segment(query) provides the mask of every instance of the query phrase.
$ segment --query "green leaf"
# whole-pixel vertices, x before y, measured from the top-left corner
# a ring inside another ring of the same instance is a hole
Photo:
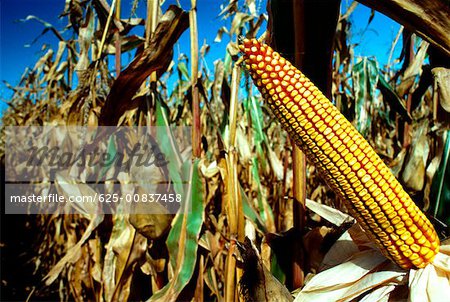
[[[199,159],[196,159],[193,164],[187,163],[183,166],[183,178],[189,179],[189,185],[185,195],[186,199],[181,210],[174,219],[172,228],[168,236],[167,245],[170,252],[170,262],[174,272],[174,276],[167,285],[153,295],[148,301],[176,301],[178,296],[183,289],[189,282],[193,274],[197,259],[198,241],[204,218],[203,192],[202,183],[198,169]]]
[[[434,209],[434,215],[436,218],[450,226],[450,130],[448,130],[446,134],[446,141],[441,161],[438,169],[433,179],[430,195],[430,200],[435,202]]]
[[[224,61],[224,66],[225,74],[227,75],[231,74],[232,64],[232,58],[228,51],[226,51]]]
[[[259,175],[258,164],[256,160],[256,158],[252,158],[252,171],[253,181],[255,181],[257,185],[258,190],[257,193],[257,199],[260,216],[261,216],[263,221],[266,223],[269,221],[273,221],[274,220],[273,215],[273,213],[270,206],[267,202],[262,193],[262,189],[263,189]]]
[[[410,122],[412,121],[412,118],[408,112],[403,101],[402,100],[388,83],[383,77],[380,73],[378,81],[378,87],[383,96],[384,100],[389,103],[390,107],[402,117],[405,121]],[[394,122],[389,120],[388,120],[390,122]]]
[[[180,169],[182,165],[182,161],[181,157],[180,152],[174,136],[171,130],[170,126],[169,113],[169,109],[161,98],[159,94],[155,93],[156,107],[155,113],[156,119],[156,126],[158,126],[156,136],[160,149],[165,156],[168,161],[168,170],[170,178],[174,185],[175,192],[178,194],[183,194],[183,181],[180,174]]]
[[[113,136],[110,136],[108,143],[107,152],[108,158],[112,159],[115,158],[117,151],[116,143],[115,142],[113,138]],[[111,160],[105,164],[102,169],[98,178],[98,180],[101,180],[105,176],[108,171],[112,166],[114,162],[114,160]]]
[[[253,97],[251,97],[249,103],[250,106],[249,111],[251,115],[252,125],[253,130],[254,129],[255,133],[254,138],[256,146],[257,145],[262,143],[265,139],[265,134],[263,130],[263,115],[260,102],[259,103],[259,98]]]
[[[376,91],[379,75],[378,67],[376,61],[364,57],[359,63],[354,66],[352,71],[353,83],[356,104],[355,105],[355,114],[356,118],[355,125],[357,129],[364,137],[368,136],[371,125],[371,119],[369,111],[370,103],[374,102],[376,98]]]
[[[267,233],[268,231],[264,223],[259,215],[254,209],[251,205],[243,188],[240,185],[240,190],[241,192],[243,209],[245,217],[254,223],[258,228],[258,229],[264,233]]]
[[[286,280],[286,275],[281,266],[277,257],[277,253],[273,253],[271,259],[271,272],[275,278],[279,280],[282,284],[284,284]]]
[[[249,97],[244,102],[244,107],[251,120],[252,125],[252,129],[254,132],[253,138],[253,142],[255,146],[259,161],[263,170],[265,170],[267,164],[266,161],[266,155],[263,150],[264,143],[269,149],[269,145],[267,137],[263,129],[263,114],[260,101],[259,103],[259,98],[255,97]]]
[[[189,81],[190,79],[190,77],[188,69],[186,63],[182,62],[178,62],[178,67],[177,65],[178,70],[181,74],[181,75],[185,77],[185,79]]]

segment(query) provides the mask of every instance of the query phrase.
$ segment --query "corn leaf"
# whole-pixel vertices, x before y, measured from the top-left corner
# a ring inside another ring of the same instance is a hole
[[[382,94],[384,100],[388,102],[393,110],[397,112],[405,121],[410,122],[412,121],[412,117],[407,110],[405,105],[403,101],[389,84],[383,77],[380,73],[378,80],[377,86]],[[385,120],[391,123],[393,122],[386,116]]]
[[[243,209],[245,217],[251,221],[257,226],[259,230],[266,234],[267,230],[267,229],[264,222],[259,215],[254,209],[251,205],[244,190],[241,185],[240,189],[241,191]]]
[[[360,62],[353,67],[352,75],[353,79],[353,86],[355,97],[355,114],[356,118],[355,122],[355,126],[360,133],[365,137],[369,134],[371,123],[371,115],[369,111],[370,104],[375,102],[376,96],[376,89],[379,76],[378,67],[376,61],[364,57]]]
[[[182,163],[181,155],[178,149],[178,147],[173,134],[170,127],[170,112],[167,106],[161,98],[159,94],[155,94],[156,108],[156,126],[158,127],[156,135],[157,140],[159,144],[159,148],[165,156],[168,161],[168,170],[170,179],[174,185],[175,192],[179,194],[183,194],[183,181],[180,174],[180,170]]]
[[[183,207],[174,220],[167,241],[167,245],[170,252],[170,263],[174,271],[174,275],[167,285],[153,295],[148,301],[175,301],[180,293],[190,280],[194,271],[197,258],[198,243],[200,231],[204,220],[203,187],[198,168],[199,160],[195,160],[193,165],[184,165],[183,173],[185,178],[189,180],[189,186],[187,189],[186,200],[184,200]]]
[[[442,159],[437,172],[434,177],[431,189],[430,198],[431,201],[434,202],[434,215],[439,219],[447,224],[447,226],[450,226],[450,130],[448,130],[446,136],[446,141],[443,153]]]

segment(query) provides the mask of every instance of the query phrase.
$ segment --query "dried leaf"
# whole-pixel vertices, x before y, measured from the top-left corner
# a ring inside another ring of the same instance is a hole
[[[228,29],[226,27],[222,26],[218,31],[216,36],[214,40],[215,43],[220,43],[222,41],[222,37],[224,33],[227,34],[228,34]]]
[[[296,297],[295,301],[349,301],[357,297],[363,293],[377,287],[381,284],[393,282],[398,283],[405,272],[391,267],[390,270],[378,270],[386,268],[389,262],[379,251],[370,249],[355,254],[347,261],[339,265],[324,271],[314,276],[305,286]]]
[[[145,257],[145,253],[147,249],[147,242],[146,238],[132,230],[129,224],[127,224],[127,231],[123,232],[113,247],[113,250],[116,256],[116,284],[112,298],[112,301],[127,301],[130,294],[132,278],[136,263]]]
[[[410,288],[409,300],[413,302],[424,301],[440,301],[442,298],[447,296],[450,291],[450,244],[442,242],[441,246],[441,250],[436,256],[434,261],[431,265],[427,265],[425,268],[417,270],[411,270],[409,276],[409,290]]]
[[[71,249],[67,251],[66,255],[56,264],[44,278],[46,286],[54,282],[61,272],[66,265],[75,263],[81,255],[81,248],[82,246],[90,236],[92,232],[96,229],[103,220],[104,215],[93,215],[89,224],[83,235],[76,245],[71,248]]]
[[[355,221],[354,220],[351,216],[331,207],[323,204],[321,204],[309,199],[306,199],[306,207],[323,218],[337,226],[341,226],[341,225],[346,222]]]
[[[436,68],[432,69],[432,73],[434,77],[435,84],[437,88],[437,92],[439,96],[439,103],[440,105],[445,111],[450,112],[450,84],[449,86],[450,80],[450,69],[439,67],[440,68]]]
[[[89,196],[92,200],[96,200],[97,192],[92,189],[90,185],[82,183],[74,183],[73,177],[70,176],[68,171],[60,171],[62,172],[57,172],[55,180],[55,185],[58,192],[64,196],[66,200],[71,200],[68,198],[75,196]],[[72,202],[66,204],[64,211],[66,213],[82,213],[87,219],[91,215],[99,212],[99,204],[96,202]],[[71,211],[70,207],[74,207]]]
[[[232,23],[230,31],[230,35],[236,34],[237,35],[241,34],[240,30],[244,25],[244,24],[253,19],[253,16],[250,15],[245,13],[239,12],[237,12],[234,17]]]
[[[263,302],[288,301],[292,301],[293,299],[287,288],[278,281],[263,264],[259,254],[251,242],[250,239],[246,238],[244,243],[238,245],[239,250],[242,258],[243,266],[243,274],[239,282],[241,289],[241,293],[245,301],[259,301]]]
[[[236,132],[237,147],[239,152],[240,158],[243,162],[250,162],[252,157],[251,148],[249,141],[245,134],[241,128],[242,127],[237,127]]]
[[[76,67],[75,65],[75,70],[87,70],[89,65],[89,50],[91,46],[94,34],[95,28],[95,21],[94,16],[91,9],[89,8],[86,13],[85,21],[79,30],[78,40],[79,48],[79,57]]]
[[[304,248],[308,257],[307,264],[308,262],[309,271],[313,273],[317,271],[320,266],[327,251],[325,248],[326,244],[325,240],[327,236],[333,234],[334,229],[329,227],[321,226],[322,227],[317,227],[308,232],[303,238],[303,242]]]
[[[402,174],[402,178],[406,186],[411,189],[417,191],[421,191],[424,185],[425,181],[425,171],[429,150],[429,144],[427,136],[428,126],[428,122],[424,121],[415,131],[413,135],[411,152],[408,157],[405,164],[405,168]]]
[[[99,121],[99,125],[110,125],[115,126],[122,115],[125,111],[135,108],[137,104],[133,104],[131,100],[141,85],[150,74],[156,70],[160,75],[166,70],[171,61],[172,47],[187,27],[189,22],[188,14],[178,7],[171,5],[162,18],[156,29],[152,39],[148,47],[133,60],[128,67],[123,70],[112,86],[107,99],[102,109]]]
[[[173,217],[164,206],[159,203],[154,203],[156,204],[152,204],[152,214],[131,214],[129,218],[130,223],[137,231],[148,239],[152,239],[154,240],[159,238],[163,235],[166,234],[170,227]],[[140,210],[135,208],[136,213],[145,213],[145,210]],[[137,206],[146,206],[143,204],[138,202]],[[140,192],[138,189],[137,194],[144,194],[142,190]],[[162,214],[158,214],[159,211]]]

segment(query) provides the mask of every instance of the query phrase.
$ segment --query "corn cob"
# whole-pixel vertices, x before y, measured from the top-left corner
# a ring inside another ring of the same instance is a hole
[[[415,204],[385,164],[369,144],[353,126],[307,77],[270,47],[254,39],[243,39],[239,46],[244,58],[245,65],[263,97],[290,136],[306,155],[336,194],[343,200],[351,215],[355,217],[367,234],[377,245],[383,254],[403,268],[408,269],[413,267],[422,268],[432,261],[439,250],[439,239],[431,223]]]

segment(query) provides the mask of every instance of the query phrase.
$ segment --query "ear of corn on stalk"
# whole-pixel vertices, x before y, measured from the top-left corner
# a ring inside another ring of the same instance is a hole
[[[357,220],[369,236],[377,245],[385,256],[395,262],[401,267],[407,269],[414,267],[422,268],[432,261],[439,250],[439,239],[431,223],[407,194],[386,165],[362,136],[352,125],[306,76],[270,47],[254,39],[243,39],[239,47],[243,54],[245,65],[262,95],[289,135],[317,168],[327,183],[345,203],[349,211]]]

